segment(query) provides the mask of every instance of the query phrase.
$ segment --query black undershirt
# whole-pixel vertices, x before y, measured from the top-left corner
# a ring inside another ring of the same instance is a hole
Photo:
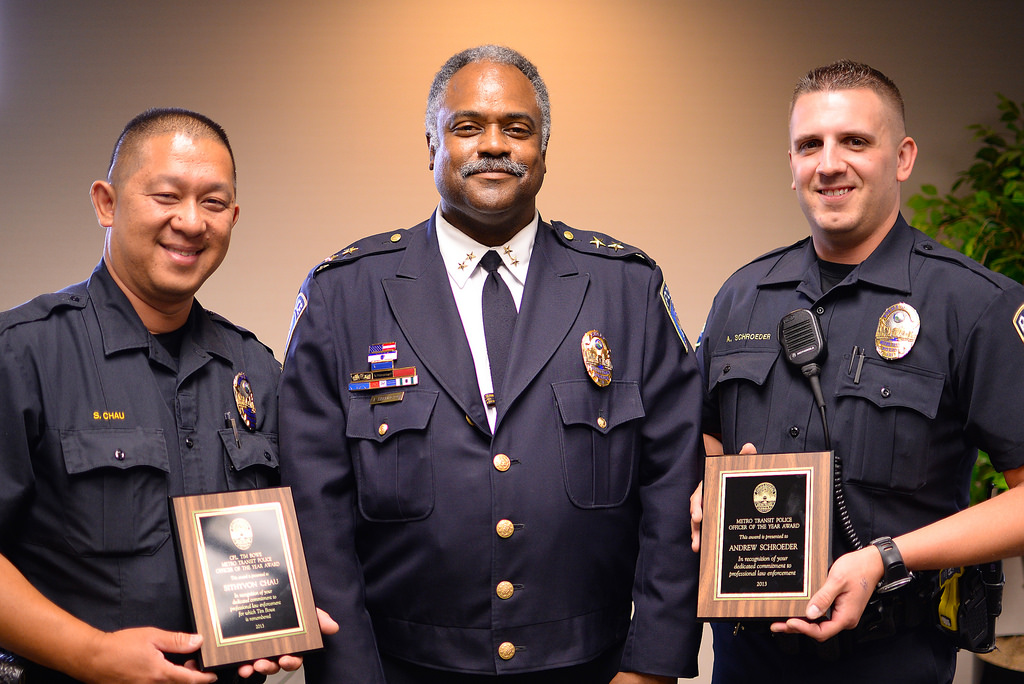
[[[180,351],[183,340],[190,325],[187,323],[176,330],[166,333],[152,335],[157,341],[172,358],[177,362],[180,357]]]
[[[844,279],[858,264],[844,264],[826,261],[819,258],[818,260],[821,288],[823,293],[827,292]]]
[[[172,362],[170,366],[160,363],[151,364],[154,373],[154,377],[159,387],[160,391],[172,413],[175,413],[176,398],[178,379],[178,373],[181,350],[186,335],[191,328],[191,315],[186,324],[176,330],[166,333],[152,334],[158,345],[170,355]]]

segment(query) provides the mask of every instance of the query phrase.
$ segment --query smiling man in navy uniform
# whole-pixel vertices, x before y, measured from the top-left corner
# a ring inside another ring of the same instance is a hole
[[[222,127],[202,115],[177,108],[143,112],[126,126],[116,144],[107,179],[92,184],[91,195],[97,219],[106,232],[102,259],[88,280],[0,314],[0,596],[0,645],[32,660],[27,678],[32,682],[212,682],[217,677],[180,664],[201,645],[201,637],[189,634],[188,606],[171,538],[167,496],[267,486],[278,481],[276,390],[280,367],[270,351],[251,334],[201,307],[193,295],[224,260],[237,213],[234,158]],[[277,672],[278,663],[257,661],[260,672]],[[294,670],[302,660],[285,657],[280,664]],[[251,675],[252,664],[239,671]]]
[[[342,621],[342,629],[315,658],[307,659],[306,680],[325,683],[581,683],[674,682],[677,676],[695,676],[700,626],[695,622],[696,557],[688,548],[687,486],[700,478],[699,371],[674,314],[660,269],[642,252],[601,234],[541,221],[534,202],[544,177],[550,118],[547,91],[533,64],[507,47],[485,46],[456,54],[437,73],[428,100],[426,126],[429,161],[442,201],[428,222],[358,241],[314,269],[299,292],[281,388],[283,479],[293,487],[317,602]]]
[[[1024,497],[1024,422],[1018,419],[1024,391],[1024,287],[943,246],[907,224],[900,212],[900,189],[913,170],[918,145],[906,133],[903,99],[892,81],[870,66],[845,60],[813,70],[798,82],[791,104],[789,160],[798,201],[810,226],[811,237],[760,257],[734,274],[716,296],[698,352],[709,390],[703,419],[709,453],[825,451],[827,437],[802,369],[787,363],[777,336],[781,318],[804,308],[820,322],[827,348],[820,374],[832,447],[841,455],[845,497],[854,534],[865,547],[855,552],[837,528],[833,538],[834,563],[824,587],[810,598],[804,618],[771,625],[771,631],[807,635],[827,644],[770,633],[767,626],[715,625],[714,682],[889,682],[935,684],[953,680],[955,647],[936,627],[938,615],[931,598],[937,570],[993,560],[1022,551],[1024,530],[1019,523]],[[1014,490],[967,510],[969,477],[979,447],[986,450]],[[888,597],[864,609],[877,587]],[[701,519],[699,492],[693,499],[695,524]]]

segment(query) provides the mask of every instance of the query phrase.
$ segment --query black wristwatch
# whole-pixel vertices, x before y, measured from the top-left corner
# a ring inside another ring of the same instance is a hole
[[[907,569],[900,553],[891,537],[880,537],[871,542],[880,552],[884,568],[883,577],[875,589],[876,593],[886,593],[897,589],[909,583],[913,578],[913,574]]]

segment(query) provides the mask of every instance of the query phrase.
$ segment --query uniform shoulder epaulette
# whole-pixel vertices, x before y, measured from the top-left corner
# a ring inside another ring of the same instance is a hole
[[[257,340],[256,334],[247,329],[232,322],[228,319],[214,311],[203,308],[208,317],[214,322],[233,331],[237,332],[243,336],[250,337]]]
[[[390,231],[363,238],[330,256],[313,269],[314,276],[330,268],[355,261],[366,256],[391,252],[404,249],[407,244],[406,238],[409,232],[415,229],[402,229],[400,230]]]
[[[204,310],[210,320],[219,325],[239,334],[243,337],[251,339],[257,342],[273,355],[273,350],[259,339],[255,333],[230,321],[230,320],[215,312],[204,308]]]
[[[69,288],[59,292],[40,295],[31,300],[9,310],[0,312],[0,333],[19,324],[29,323],[42,320],[46,318],[54,311],[61,308],[75,308],[82,309],[87,305],[88,297],[84,289],[80,290]]]
[[[728,280],[729,280],[749,271],[747,269],[763,269],[762,275],[770,271],[778,261],[786,254],[795,250],[802,249],[811,238],[808,236],[792,244],[778,247],[760,255],[732,271]],[[767,264],[763,262],[774,262]]]
[[[1018,284],[1015,281],[1004,275],[993,271],[960,252],[944,245],[921,231],[915,242],[914,252],[928,258],[935,258],[954,262],[982,277],[1002,289]]]
[[[654,267],[655,261],[639,248],[623,243],[605,234],[593,231],[584,231],[576,230],[559,221],[552,221],[551,226],[556,237],[566,246],[576,251],[587,254],[594,254],[605,257],[622,259],[634,257]]]
[[[802,249],[807,242],[811,239],[810,235],[792,244],[775,248],[751,260],[749,263],[755,263],[773,258],[779,256],[784,253],[798,249]]]

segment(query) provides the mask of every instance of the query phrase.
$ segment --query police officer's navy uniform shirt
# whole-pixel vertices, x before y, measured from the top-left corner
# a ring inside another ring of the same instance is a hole
[[[983,267],[909,227],[902,217],[873,253],[828,292],[822,293],[818,262],[810,238],[765,255],[735,273],[716,296],[698,353],[708,392],[703,420],[705,433],[721,434],[725,453],[737,453],[744,443],[752,442],[761,454],[825,450],[822,426],[807,379],[783,357],[777,333],[780,319],[794,309],[809,308],[819,319],[828,346],[821,377],[833,447],[842,458],[845,495],[853,524],[863,544],[879,536],[897,536],[956,512],[967,505],[969,475],[979,447],[986,450],[1000,471],[1024,465],[1024,424],[1019,415],[1024,396],[1024,287]],[[876,348],[875,336],[887,307],[906,302],[920,314],[920,332],[903,358],[885,359]],[[888,666],[908,668],[905,680],[892,669],[881,671],[879,681],[943,681],[943,669],[952,665],[952,650],[941,648],[933,659],[929,645],[922,645],[916,654],[904,647]],[[871,669],[848,663],[823,669],[814,663],[816,681],[871,681]],[[790,681],[800,681],[794,670],[779,671],[766,663],[759,673],[777,672]],[[848,550],[838,532],[833,533],[835,557]],[[853,354],[855,346],[864,352],[863,362]]]
[[[103,631],[145,625],[175,630],[191,629],[170,533],[167,496],[259,487],[276,482],[278,461],[276,386],[280,365],[253,335],[194,304],[176,361],[146,328],[101,262],[88,281],[35,299],[0,316],[0,549],[43,594],[68,611]],[[251,432],[241,423],[233,392],[233,377],[246,372],[255,396],[258,423]],[[225,422],[225,412],[236,419],[241,447]]]

